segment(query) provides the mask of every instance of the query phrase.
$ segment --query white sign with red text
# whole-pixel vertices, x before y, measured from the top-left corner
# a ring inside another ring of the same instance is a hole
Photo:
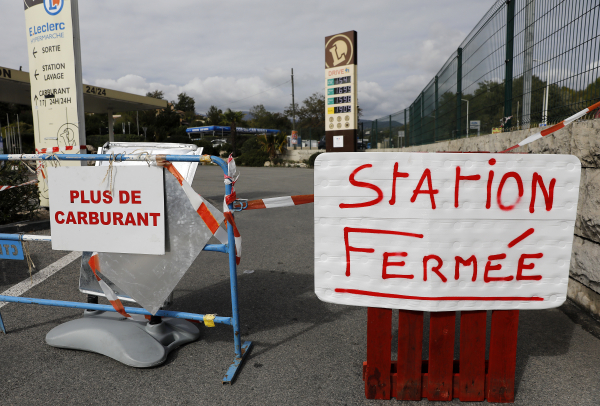
[[[541,155],[466,153],[325,153],[315,160],[315,292],[321,300],[337,304],[426,311],[440,311],[506,309],[540,309],[560,306],[566,298],[570,259],[577,208],[581,165],[577,157],[568,155]]]
[[[49,167],[50,216],[52,240],[52,248],[56,250],[89,251],[165,255],[165,221],[163,177],[163,169],[157,167],[135,166],[113,166],[112,172],[105,167]]]

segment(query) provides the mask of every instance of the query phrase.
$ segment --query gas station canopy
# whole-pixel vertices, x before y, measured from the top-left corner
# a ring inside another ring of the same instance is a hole
[[[186,133],[211,133],[216,134],[231,133],[231,126],[203,126],[201,127],[191,127],[186,129]],[[239,134],[276,134],[280,132],[280,130],[272,129],[252,128],[236,127],[236,132]]]
[[[167,101],[150,97],[137,95],[84,84],[83,83],[84,101],[84,109],[86,113],[106,113],[120,111],[131,111],[161,109],[167,108]],[[5,102],[26,105],[31,105],[31,97],[30,76],[28,72],[0,67],[0,102]]]

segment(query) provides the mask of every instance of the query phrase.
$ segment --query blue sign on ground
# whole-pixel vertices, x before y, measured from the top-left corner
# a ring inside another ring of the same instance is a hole
[[[0,240],[0,259],[24,260],[24,258],[22,245],[20,241],[4,240]]]

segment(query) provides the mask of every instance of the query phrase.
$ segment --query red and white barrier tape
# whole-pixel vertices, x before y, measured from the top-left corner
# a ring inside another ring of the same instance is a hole
[[[518,144],[500,152],[500,153],[504,153],[512,150],[519,147],[526,145],[539,139],[545,136],[553,133],[561,129],[587,114],[595,109],[600,107],[600,102],[599,102],[581,111],[557,124],[542,131],[538,133],[532,135],[528,137],[522,141]]]
[[[88,263],[94,275],[107,299],[118,313],[127,318],[133,320],[143,320],[148,318],[142,315],[130,315],[126,312],[124,307],[122,303],[118,297],[112,289],[100,278],[99,274],[101,274],[99,263],[98,253],[94,252],[91,257]]]
[[[227,233],[220,227],[220,223],[226,218],[218,210],[194,191],[189,184],[177,170],[171,162],[165,160],[164,156],[158,155],[156,161],[158,166],[163,167],[169,171],[179,182],[191,203],[194,209],[199,215],[214,236],[222,243],[227,244]],[[116,311],[127,318],[137,320],[139,315],[130,315],[126,312],[122,303],[114,292],[101,278],[99,274],[101,274],[98,253],[94,252],[89,260],[89,264],[103,292]]]
[[[216,238],[223,244],[227,244],[227,233],[220,226],[224,219],[224,216],[206,200],[196,193],[171,162],[165,160],[164,155],[157,155],[156,160],[157,165],[166,169],[172,174],[173,174],[182,187],[194,209],[200,216],[203,221]]]
[[[275,208],[293,206],[304,204],[313,203],[314,201],[314,194],[307,195],[285,196],[281,197],[252,200],[247,202],[247,207],[243,210],[249,210],[271,208]]]
[[[38,180],[32,180],[19,185],[13,186],[0,186],[0,191],[4,191],[10,189],[28,185],[38,183]]]
[[[223,204],[223,211],[226,221],[225,223],[228,228],[231,225],[234,235],[235,243],[236,263],[238,266],[241,260],[242,242],[241,236],[235,222],[234,216],[229,209],[228,204],[233,203],[236,199],[236,194],[234,186],[239,176],[235,162],[231,154],[227,160],[228,166],[228,174],[224,176],[224,184],[231,184],[231,193],[225,196]]]

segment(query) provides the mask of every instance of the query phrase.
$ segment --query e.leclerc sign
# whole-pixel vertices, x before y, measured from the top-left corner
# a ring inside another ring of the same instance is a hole
[[[65,153],[80,153],[80,145],[85,145],[85,124],[84,120],[78,24],[76,12],[77,8],[77,0],[24,0],[26,28],[26,35],[28,47],[31,95],[36,150]],[[38,175],[41,206],[48,206],[48,188],[45,170]],[[61,162],[61,166],[81,166],[80,161]]]

